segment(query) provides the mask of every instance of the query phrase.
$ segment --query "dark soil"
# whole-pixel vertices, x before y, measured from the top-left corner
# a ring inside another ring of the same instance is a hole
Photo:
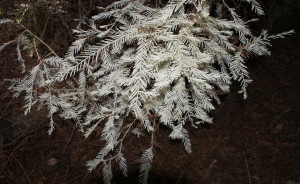
[[[300,183],[300,72],[300,4],[299,0],[273,1],[264,0],[263,3],[267,13],[263,21],[253,26],[253,29],[262,28],[268,29],[272,34],[293,29],[297,32],[289,38],[273,41],[272,56],[250,59],[247,65],[253,82],[248,89],[248,98],[244,101],[241,95],[237,93],[238,86],[232,87],[232,93],[224,96],[222,102],[212,114],[214,121],[213,126],[197,129],[188,126],[193,151],[190,155],[185,152],[181,144],[167,139],[168,133],[161,127],[157,134],[158,145],[154,152],[155,158],[149,178],[149,183],[181,183],[194,184],[198,183],[221,184],[238,184],[242,183],[253,184],[286,184],[293,181]],[[12,93],[6,88],[10,85],[5,79],[21,77],[19,64],[16,60],[15,47],[11,46],[0,53],[0,183],[7,184],[21,183],[36,184],[102,183],[102,171],[101,167],[90,173],[85,166],[87,160],[94,158],[100,148],[98,134],[86,139],[75,129],[72,122],[60,122],[51,136],[47,134],[49,120],[45,111],[34,111],[25,117],[22,111],[23,99],[12,99]],[[63,53],[71,40],[68,30],[77,24],[69,17],[54,16],[48,26],[54,29],[47,29],[50,35],[44,41],[57,51]],[[129,178],[124,178],[118,168],[114,166],[114,176],[113,183],[137,183],[139,165],[136,161],[145,149],[141,140],[130,137],[125,146],[125,155],[128,160]],[[17,34],[18,30],[12,26],[0,27],[0,44],[9,40]],[[14,1],[3,0],[0,4],[0,8],[5,10],[12,9]],[[87,3],[82,5],[84,13],[88,13],[91,4]],[[74,9],[76,16],[79,11],[75,5],[69,9]],[[63,20],[64,22],[61,27],[54,27]]]

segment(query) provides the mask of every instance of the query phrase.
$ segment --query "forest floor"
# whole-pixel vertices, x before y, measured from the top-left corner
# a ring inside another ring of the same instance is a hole
[[[273,33],[294,29],[297,33],[287,38],[274,41],[271,56],[251,59],[247,64],[252,82],[248,89],[248,98],[243,100],[242,95],[237,93],[238,85],[231,89],[232,93],[222,97],[222,103],[211,114],[214,118],[214,123],[209,127],[201,128],[197,130],[191,127],[189,129],[193,152],[187,155],[181,144],[168,139],[168,132],[163,129],[157,132],[156,139],[160,141],[155,151],[154,163],[149,176],[149,183],[156,183],[165,184],[169,183],[196,184],[200,183],[217,184],[285,184],[300,183],[300,39],[300,6],[297,0],[278,2],[274,6],[268,5],[269,9],[265,25],[261,26],[269,29]],[[99,143],[100,136],[96,135],[87,139],[74,127],[72,122],[60,122],[51,136],[47,134],[49,120],[45,111],[34,111],[25,117],[22,111],[23,102],[19,99],[13,99],[12,94],[7,88],[9,84],[8,79],[22,76],[13,46],[0,53],[0,183],[7,184],[44,184],[57,184],[84,183],[93,184],[102,183],[101,167],[90,173],[85,166],[87,160],[94,158],[100,148]],[[143,145],[136,138],[130,137],[125,146],[125,155],[128,160],[129,177],[124,178],[115,166],[113,183],[117,184],[126,183],[137,183],[139,165],[136,161],[144,150]],[[71,36],[66,36],[67,26],[52,29],[53,42],[59,41],[60,45],[53,43],[62,54],[69,44]],[[15,26],[0,28],[0,44],[14,37],[17,33]],[[8,0],[0,4],[0,8],[11,8],[13,3]],[[269,2],[265,0],[265,5]],[[55,26],[56,22],[51,22]]]

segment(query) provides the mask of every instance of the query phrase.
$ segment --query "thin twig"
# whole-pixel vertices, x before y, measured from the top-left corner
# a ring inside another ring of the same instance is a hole
[[[89,174],[90,173],[86,172],[82,174],[68,182],[67,184],[71,184],[77,182],[78,182],[79,179]]]
[[[58,57],[58,56],[54,50],[47,44],[32,32],[25,27],[25,26],[20,23],[16,23],[19,25],[23,28],[24,28],[26,32],[27,32],[33,36],[35,38],[49,49],[54,55]]]
[[[63,155],[64,155],[67,149],[68,148],[71,141],[74,135],[75,131],[75,127],[74,126],[73,131],[70,137],[64,150],[62,154]]]
[[[129,133],[129,131],[136,121],[136,118],[134,121],[130,123],[127,127],[128,127],[125,132],[122,138],[119,142],[120,142],[119,145],[120,148],[117,154],[114,156],[107,159],[104,159],[104,161],[107,161],[112,160],[116,158],[117,158],[118,155],[122,152],[123,142],[125,138],[126,138],[128,133]]]
[[[14,159],[19,165],[21,169],[24,173],[29,184],[31,184],[31,181],[30,181],[28,176],[24,168],[17,158],[16,158],[13,156],[12,156]]]
[[[155,135],[156,121],[156,117],[153,122],[153,130],[151,136],[151,150],[153,148],[155,140]]]
[[[248,175],[248,183],[251,184],[252,182],[251,183],[251,178],[249,169],[248,164],[245,153],[244,149],[243,152],[243,153],[245,161],[247,171]]]
[[[5,112],[6,113],[8,108],[14,99],[13,97],[2,111],[1,115],[0,116],[1,119],[5,118],[4,117]]]

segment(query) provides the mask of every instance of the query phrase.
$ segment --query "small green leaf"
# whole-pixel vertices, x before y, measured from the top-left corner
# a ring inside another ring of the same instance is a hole
[[[1,18],[4,14],[4,12],[3,8],[0,8],[0,16]]]

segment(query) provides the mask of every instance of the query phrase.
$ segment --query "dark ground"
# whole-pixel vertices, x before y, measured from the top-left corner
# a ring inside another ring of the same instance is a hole
[[[162,130],[157,135],[157,140],[161,140],[155,152],[154,164],[149,177],[149,183],[172,183],[245,184],[286,184],[291,181],[300,183],[300,95],[300,5],[298,0],[276,1],[270,1],[264,0],[264,5],[268,13],[264,20],[265,24],[253,26],[267,28],[272,33],[295,29],[296,34],[285,39],[273,41],[272,56],[253,59],[248,62],[249,70],[251,77],[254,81],[248,88],[248,100],[243,100],[241,95],[236,92],[237,88],[233,86],[232,93],[223,97],[222,103],[212,114],[215,123],[210,127],[197,130],[189,128],[193,151],[190,156],[184,151],[181,144],[166,139],[169,133]],[[0,183],[6,184],[23,183],[33,184],[102,183],[101,166],[90,174],[85,167],[86,161],[93,158],[99,150],[99,135],[85,140],[81,133],[74,129],[71,122],[62,122],[58,124],[53,135],[47,136],[48,120],[46,114],[42,112],[34,112],[25,118],[22,114],[22,100],[12,99],[11,94],[7,89],[8,83],[3,79],[7,78],[20,77],[19,65],[16,61],[15,52],[9,52],[15,47],[10,47],[0,54],[0,169]],[[116,167],[113,183],[137,183],[138,165],[135,161],[141,154],[143,150],[142,143],[138,143],[136,139],[131,139],[135,143],[127,142],[125,154],[128,160],[130,174],[128,178],[123,178]],[[67,25],[55,29],[56,22],[50,22],[54,27],[54,32],[51,33],[53,42],[48,41],[63,53],[71,37],[66,36],[68,27]],[[0,28],[0,43],[7,41],[17,33],[14,27]],[[11,8],[13,1],[0,1],[0,8]],[[61,17],[56,17],[58,22],[62,20]],[[140,150],[136,149],[136,145],[140,145]],[[62,44],[57,46],[57,41]]]

